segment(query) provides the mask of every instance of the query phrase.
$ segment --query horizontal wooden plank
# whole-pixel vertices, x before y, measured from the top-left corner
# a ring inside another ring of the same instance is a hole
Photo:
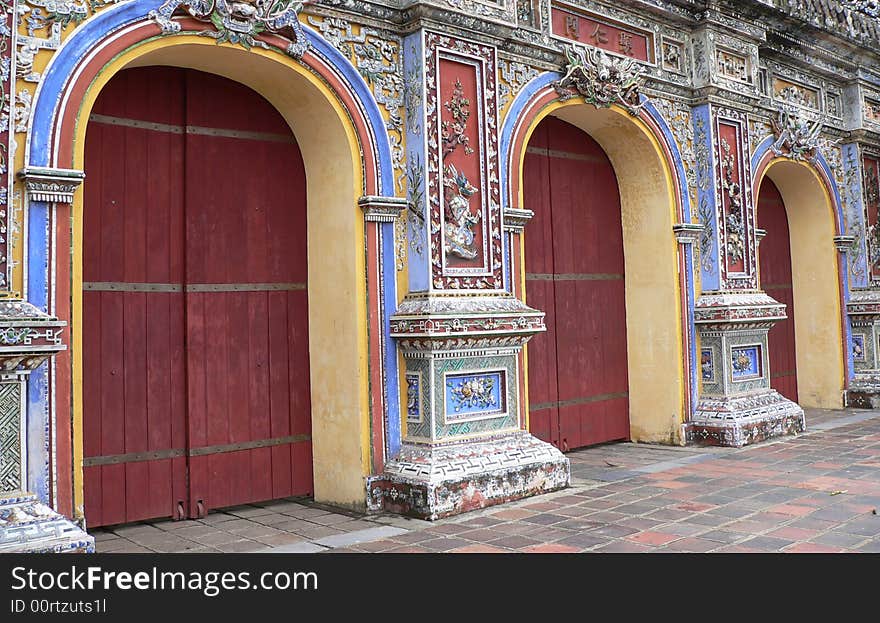
[[[90,121],[101,124],[118,126],[164,133],[210,136],[247,140],[278,142],[292,144],[296,144],[295,138],[290,134],[278,134],[266,132],[249,131],[191,125],[177,125],[151,122],[135,119],[92,113],[90,117]]]
[[[158,460],[188,456],[202,456],[262,448],[302,442],[311,440],[311,436],[306,434],[248,441],[238,443],[207,446],[192,448],[188,451],[184,448],[176,448],[136,453],[132,453],[87,457],[83,459],[83,466],[87,467]]]
[[[538,273],[526,273],[526,281],[582,281],[605,280],[620,280],[624,279],[624,274],[606,273],[562,273],[558,274]]]
[[[268,291],[303,291],[308,286],[304,283],[191,283],[184,286],[180,284],[154,283],[104,282],[83,282],[83,291],[128,292],[241,292]]]
[[[583,154],[559,150],[555,150],[542,147],[528,146],[526,153],[561,159],[583,161],[604,164],[608,164],[607,159],[595,155]]]
[[[614,393],[583,397],[561,401],[532,404],[529,408],[530,411],[538,411],[551,408],[557,408],[597,402],[628,397],[628,392]]]

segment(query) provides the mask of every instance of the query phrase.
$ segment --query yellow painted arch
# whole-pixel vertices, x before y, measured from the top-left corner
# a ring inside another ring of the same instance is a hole
[[[522,174],[526,148],[533,132],[544,117],[553,115],[580,128],[598,142],[610,159],[617,177],[620,194],[625,266],[625,289],[630,418],[630,436],[635,441],[682,444],[681,428],[685,415],[683,407],[686,388],[682,363],[684,355],[682,347],[681,294],[678,277],[678,245],[672,230],[678,214],[673,172],[660,141],[645,123],[617,106],[600,109],[576,100],[562,102],[555,100],[541,109],[526,129],[515,174],[519,176],[518,207],[534,209],[523,203]],[[528,233],[527,226],[521,239],[521,286],[525,294],[525,251],[524,238]],[[528,404],[528,362],[526,349],[526,382],[524,403]]]
[[[308,283],[310,366],[314,491],[316,500],[353,508],[363,508],[365,501],[364,478],[370,471],[370,439],[367,323],[363,218],[356,202],[363,193],[361,152],[353,124],[336,96],[318,76],[302,64],[278,52],[256,48],[248,52],[231,44],[219,45],[212,39],[185,34],[146,40],[129,47],[104,66],[88,88],[79,107],[74,140],[74,168],[83,169],[86,123],[99,92],[116,73],[127,67],[158,65],[185,67],[220,75],[249,86],[271,103],[289,123],[302,152],[308,184]],[[82,446],[82,302],[83,190],[78,189],[72,207],[72,337],[74,508],[81,514],[83,497]]]
[[[810,408],[842,408],[845,383],[844,343],[840,294],[839,255],[833,243],[837,231],[833,199],[826,184],[815,168],[807,163],[786,158],[773,158],[764,169],[755,187],[759,190],[765,176],[770,178],[780,191],[789,222],[794,306],[795,344],[799,405]],[[773,236],[773,232],[767,232],[767,240]]]

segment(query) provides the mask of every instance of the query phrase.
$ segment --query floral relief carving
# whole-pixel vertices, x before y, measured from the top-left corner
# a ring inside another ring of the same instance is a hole
[[[723,195],[726,199],[727,214],[725,219],[726,241],[725,248],[728,260],[732,263],[744,260],[746,244],[745,229],[743,218],[743,206],[742,187],[734,178],[736,167],[735,156],[728,141],[722,138],[720,142],[721,154],[720,168],[721,176],[720,182]]]

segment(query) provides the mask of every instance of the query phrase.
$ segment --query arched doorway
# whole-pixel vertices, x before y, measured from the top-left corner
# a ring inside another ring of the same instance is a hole
[[[781,193],[771,179],[765,178],[761,183],[757,204],[757,225],[768,233],[759,247],[761,288],[776,300],[786,305],[787,320],[777,323],[769,332],[768,340],[771,387],[793,402],[798,402],[797,377],[797,364],[795,338],[795,312],[792,279],[792,267],[789,224],[785,206]]]
[[[758,248],[761,286],[770,296],[787,305],[787,319],[772,328],[769,335],[769,346],[771,386],[805,408],[841,408],[843,401],[845,367],[839,256],[833,238],[841,233],[835,214],[832,188],[820,165],[778,157],[769,152],[757,161],[753,192],[757,198],[757,225],[768,232]]]
[[[165,516],[200,516],[213,508],[313,492],[312,477],[306,224],[306,174],[300,150],[287,122],[267,101],[249,88],[225,78],[195,70],[167,67],[141,67],[118,72],[100,93],[90,116],[86,137],[83,230],[83,425],[85,514],[91,527]]]
[[[547,332],[533,338],[529,346],[529,376],[530,426],[532,433],[566,451],[578,447],[629,438],[629,412],[623,238],[621,224],[620,194],[612,163],[599,144],[580,128],[555,117],[547,117],[536,127],[526,149],[523,166],[523,203],[536,213],[525,238],[526,301],[546,313]]]

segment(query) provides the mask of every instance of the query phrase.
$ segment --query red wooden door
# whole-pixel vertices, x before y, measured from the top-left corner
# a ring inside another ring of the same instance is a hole
[[[198,516],[213,508],[312,492],[308,349],[305,173],[301,155],[287,124],[267,102],[248,88],[215,76],[189,70],[155,67],[122,71],[105,87],[96,103],[87,132],[84,222],[83,355],[85,513],[90,526],[105,525],[163,516]]]
[[[619,195],[614,169],[601,147],[585,133],[563,121],[551,117],[541,122],[530,140],[525,159],[523,177],[525,205],[536,213],[525,235],[526,293],[529,304],[546,312],[547,332],[532,339],[528,351],[531,432],[565,450],[629,437],[623,247]]]
[[[786,305],[787,320],[777,323],[769,332],[768,340],[771,386],[788,399],[798,402],[795,339],[794,303],[792,287],[792,270],[789,227],[784,203],[776,186],[768,177],[761,182],[758,200],[758,226],[768,232],[759,247],[761,287],[773,298]]]

